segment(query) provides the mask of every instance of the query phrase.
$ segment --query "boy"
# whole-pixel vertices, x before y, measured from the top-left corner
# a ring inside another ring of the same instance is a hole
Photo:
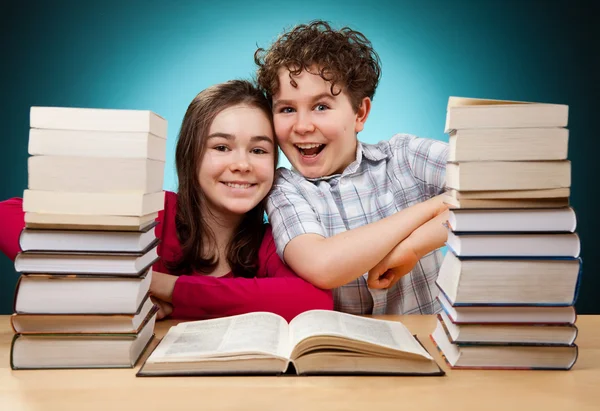
[[[326,22],[317,21],[300,26],[281,36],[268,50],[258,49],[254,56],[258,67],[257,80],[272,102],[275,129],[278,142],[295,170],[279,169],[274,187],[267,203],[267,209],[279,255],[299,275],[319,287],[334,290],[335,309],[356,314],[430,314],[439,311],[435,282],[442,259],[439,249],[446,239],[446,230],[442,224],[446,218],[446,207],[438,194],[443,193],[447,144],[402,134],[375,145],[360,143],[357,138],[368,117],[380,74],[379,58],[364,35],[347,27],[335,32]]]

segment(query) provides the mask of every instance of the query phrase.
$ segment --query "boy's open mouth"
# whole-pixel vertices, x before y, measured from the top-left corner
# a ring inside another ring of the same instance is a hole
[[[294,145],[299,151],[302,156],[310,158],[315,157],[325,148],[325,144],[312,143],[309,143],[305,144],[296,144]]]

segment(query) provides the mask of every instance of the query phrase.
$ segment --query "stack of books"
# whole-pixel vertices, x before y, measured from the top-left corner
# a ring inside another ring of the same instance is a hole
[[[568,137],[568,106],[562,105],[458,98],[450,97],[446,121],[446,132],[450,133],[450,150],[447,169],[448,202],[451,206],[448,222],[448,249],[438,275],[439,300],[443,309],[432,337],[448,363],[453,368],[570,369],[577,359],[575,302],[581,273],[580,242],[576,232],[576,218],[574,210],[569,207],[571,164],[567,159]]]
[[[15,270],[21,274],[15,293],[14,312],[11,322],[15,332],[11,349],[11,368],[16,369],[119,367],[132,367],[153,337],[156,309],[149,297],[152,264],[157,260],[157,239],[154,232],[155,220],[164,203],[163,180],[167,127],[167,121],[150,111],[32,107],[30,117],[28,176],[28,189],[24,191],[23,205],[26,227],[20,235],[21,253],[15,258]]]

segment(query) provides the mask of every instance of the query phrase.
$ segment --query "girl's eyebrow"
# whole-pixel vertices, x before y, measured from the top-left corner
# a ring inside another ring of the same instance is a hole
[[[218,132],[208,135],[207,139],[216,138],[223,138],[229,140],[235,140],[235,136],[231,134],[219,132]],[[274,144],[272,138],[265,135],[259,135],[251,137],[250,141],[253,142],[264,141],[271,144]]]
[[[216,138],[224,138],[228,140],[234,140],[235,138],[235,136],[231,134],[219,132],[217,132],[209,135],[208,135],[207,139]]]
[[[251,137],[251,142],[256,142],[263,141],[272,144],[273,144],[273,139],[267,136],[263,135],[260,135]]]

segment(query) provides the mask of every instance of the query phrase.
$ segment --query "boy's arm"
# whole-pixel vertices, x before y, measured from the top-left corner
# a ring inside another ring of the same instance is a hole
[[[378,289],[389,288],[403,276],[409,273],[423,256],[443,246],[447,239],[447,229],[444,224],[447,220],[449,211],[445,211],[421,226],[403,241],[398,244],[385,258],[369,271],[368,278],[368,287]]]
[[[302,234],[295,237],[288,242],[283,251],[284,261],[301,277],[322,289],[331,289],[346,284],[367,272],[376,265],[397,245],[406,238],[416,229],[442,212],[447,209],[442,196],[439,196],[405,209],[379,221],[338,234],[327,238],[317,234]]]
[[[398,164],[396,170],[399,174],[398,179],[405,178],[403,170],[409,170],[425,198],[431,197],[442,194],[445,190],[445,179],[446,165],[449,149],[448,144],[440,141],[426,138],[421,138],[406,134],[397,134],[388,142]],[[369,271],[368,284],[370,288],[388,288],[405,275],[410,272],[422,256],[442,246],[446,240],[447,232],[443,224],[447,218],[446,213],[421,227],[400,243],[381,261]]]
[[[390,144],[395,154],[397,160],[401,165],[400,170],[407,169],[403,166],[406,165],[419,185],[422,191],[428,198],[441,194],[445,191],[445,183],[446,165],[449,151],[449,147],[447,143],[437,140],[426,138],[421,138],[410,135],[400,134],[395,136],[390,140]]]

